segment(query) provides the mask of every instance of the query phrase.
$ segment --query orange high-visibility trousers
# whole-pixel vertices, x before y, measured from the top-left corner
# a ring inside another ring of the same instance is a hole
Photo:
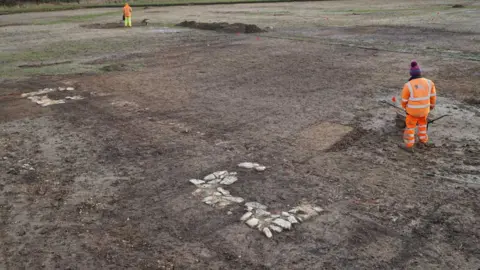
[[[412,116],[407,114],[406,119],[406,127],[404,131],[404,136],[403,138],[407,148],[413,147],[415,143],[415,129],[418,124],[418,133],[419,141],[422,143],[427,143],[428,141],[427,128],[427,116],[417,117]]]

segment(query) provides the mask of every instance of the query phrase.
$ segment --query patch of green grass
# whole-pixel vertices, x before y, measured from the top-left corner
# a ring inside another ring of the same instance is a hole
[[[434,5],[427,7],[405,8],[383,9],[327,9],[321,8],[322,12],[326,14],[349,14],[354,13],[358,14],[381,13],[398,13],[415,11],[422,12],[433,12],[447,10],[451,10],[451,6],[439,5]]]
[[[113,15],[117,15],[120,13],[116,11],[111,11],[113,12],[108,12],[92,14],[88,14],[71,16],[65,17],[58,20],[50,21],[44,21],[36,23],[34,24],[39,25],[48,25],[64,23],[70,23],[86,21],[100,17]]]
[[[0,15],[19,13],[36,12],[58,11],[65,10],[69,10],[85,8],[119,7],[123,7],[123,2],[121,3],[117,3],[87,4],[55,4],[57,5],[49,4],[39,4],[41,5],[26,4],[19,7],[12,7],[0,6]],[[160,6],[167,6],[190,5],[205,5],[224,4],[247,3],[284,2],[293,2],[296,0],[138,0],[131,3],[132,8],[138,7],[153,6],[151,7]],[[324,0],[309,0],[312,1],[326,1]]]
[[[2,78],[14,78],[27,77],[33,75],[39,75],[70,74],[84,72],[100,72],[98,67],[90,65],[82,64],[89,60],[97,58],[101,56],[114,54],[119,55],[125,55],[137,51],[146,51],[145,43],[152,40],[152,36],[140,37],[136,36],[131,38],[126,39],[123,37],[101,38],[73,41],[69,40],[54,42],[47,45],[30,50],[11,52],[0,52],[0,74],[2,74]],[[66,60],[72,61],[72,63],[68,63],[49,66],[45,66],[25,68],[20,68],[19,65],[42,63],[67,61]],[[141,69],[142,61],[140,58],[138,63],[133,63],[134,58],[129,61],[129,70],[134,70]],[[153,42],[150,46],[156,46]]]
[[[243,12],[247,15],[272,15],[270,16],[279,15],[287,15],[292,14],[291,12],[287,11],[255,11],[257,12],[251,11],[245,11],[247,12]]]
[[[57,11],[66,10],[70,10],[82,8],[82,6],[80,5],[64,4],[59,5],[43,4],[39,5],[25,4],[27,5],[11,7],[1,6],[0,7],[0,15],[13,14],[18,13],[39,12]]]
[[[128,50],[130,48],[138,48],[142,45],[134,39],[125,40],[119,37],[114,38],[100,38],[88,40],[68,41],[53,42],[47,46],[38,48],[33,50],[5,53],[0,51],[0,62],[6,63],[23,62],[59,61],[68,60],[74,57],[93,56],[103,53],[103,52]]]
[[[76,63],[71,63],[67,64],[62,64],[51,66],[38,67],[28,68],[20,68],[16,66],[10,66],[4,65],[0,67],[0,72],[3,78],[16,79],[21,78],[25,78],[37,75],[62,75],[78,73],[95,72],[97,71],[90,67]]]

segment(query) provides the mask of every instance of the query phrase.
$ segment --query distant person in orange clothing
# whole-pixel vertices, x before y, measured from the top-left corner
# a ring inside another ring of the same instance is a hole
[[[428,141],[427,128],[427,120],[429,112],[434,109],[436,102],[436,89],[434,84],[432,81],[422,77],[420,67],[416,61],[411,61],[410,73],[411,77],[408,82],[404,85],[401,96],[402,96],[402,106],[406,111],[406,126],[403,139],[405,144],[400,147],[412,153],[415,142],[415,130],[418,125],[418,134],[419,142],[426,145]]]
[[[123,12],[125,27],[132,27],[132,23],[131,19],[132,13],[132,9],[127,2],[123,8]]]

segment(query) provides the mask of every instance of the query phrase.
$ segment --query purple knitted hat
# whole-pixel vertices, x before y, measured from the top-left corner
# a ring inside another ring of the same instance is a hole
[[[415,60],[411,62],[410,75],[413,76],[421,76],[421,71],[420,67],[416,61]]]

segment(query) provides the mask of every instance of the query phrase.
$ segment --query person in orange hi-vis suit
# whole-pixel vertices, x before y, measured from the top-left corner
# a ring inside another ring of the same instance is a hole
[[[132,23],[131,19],[132,13],[132,9],[127,2],[123,8],[123,11],[125,27],[132,27]]]
[[[418,125],[418,134],[419,142],[426,145],[428,141],[427,126],[427,118],[430,111],[434,109],[436,102],[436,89],[434,84],[432,81],[422,77],[421,71],[420,67],[416,61],[412,61],[411,64],[410,73],[411,77],[408,82],[404,85],[401,96],[402,98],[402,106],[406,111],[406,127],[404,131],[404,145],[400,146],[407,151],[413,152],[413,147],[415,143],[415,129]]]

